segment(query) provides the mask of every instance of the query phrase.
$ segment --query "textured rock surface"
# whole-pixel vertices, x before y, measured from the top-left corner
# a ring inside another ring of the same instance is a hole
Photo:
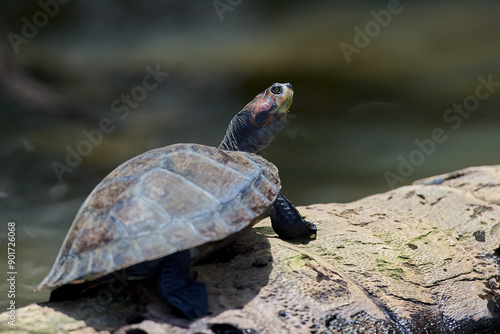
[[[116,285],[105,288],[98,298],[66,303],[31,305],[18,311],[16,328],[7,326],[7,313],[0,315],[1,329],[22,332],[53,333],[57,332],[84,333],[108,332],[115,330],[119,333],[325,333],[333,332],[364,333],[500,333],[500,276],[498,256],[500,252],[500,166],[472,168],[420,181],[415,184],[372,196],[347,204],[320,204],[299,208],[303,215],[318,225],[318,239],[310,241],[285,242],[275,237],[268,220],[264,220],[229,247],[193,269],[198,280],[208,284],[210,315],[191,323],[169,314],[169,308],[143,287],[141,296],[144,306],[139,308],[131,300],[120,295]],[[138,324],[127,325],[125,320],[134,318]]]

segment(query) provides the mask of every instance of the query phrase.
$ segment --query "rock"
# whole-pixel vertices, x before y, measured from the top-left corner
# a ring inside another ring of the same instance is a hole
[[[140,312],[136,301],[119,294],[116,286],[105,286],[97,298],[72,302],[35,304],[17,310],[16,327],[8,327],[8,313],[0,314],[1,331],[9,330],[13,333],[108,333],[116,330],[118,334],[152,333],[357,333],[500,333],[500,272],[498,267],[500,250],[500,166],[472,168],[419,181],[414,184],[345,204],[319,204],[299,208],[302,214],[318,225],[318,239],[285,242],[275,236],[267,218],[227,248],[192,268],[197,279],[208,285],[210,315],[190,323],[171,314],[170,309],[146,287],[142,287],[141,299],[147,297]]]

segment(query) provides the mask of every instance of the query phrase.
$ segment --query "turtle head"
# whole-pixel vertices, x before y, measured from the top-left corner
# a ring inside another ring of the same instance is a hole
[[[293,100],[293,89],[290,83],[275,83],[258,95],[249,103],[236,115],[235,115],[230,123],[225,136],[219,147],[226,150],[256,153],[262,150],[269,145],[284,127],[286,119],[286,117]]]

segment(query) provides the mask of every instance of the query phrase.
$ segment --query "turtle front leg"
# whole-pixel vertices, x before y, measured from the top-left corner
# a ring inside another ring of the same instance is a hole
[[[305,236],[315,238],[317,232],[317,228],[314,224],[303,219],[299,212],[287,198],[280,192],[269,213],[273,229],[281,239],[288,240]]]
[[[190,320],[206,315],[208,311],[207,293],[205,284],[201,283],[189,278],[190,258],[189,250],[184,250],[165,257],[160,265],[158,281],[158,289],[160,293],[173,307],[179,311]]]

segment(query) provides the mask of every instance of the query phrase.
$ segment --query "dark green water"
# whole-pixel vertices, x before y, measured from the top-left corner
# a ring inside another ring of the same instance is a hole
[[[398,10],[377,27],[372,12],[386,14],[387,2],[364,2],[346,7],[342,2],[320,3],[304,6],[302,2],[243,3],[224,13],[222,22],[211,3],[183,4],[124,2],[106,5],[91,1],[66,5],[26,43],[19,44],[17,54],[7,39],[1,67],[0,118],[0,207],[2,226],[11,220],[16,222],[17,306],[47,299],[48,293],[32,293],[33,289],[48,271],[78,208],[96,184],[118,164],[149,149],[179,142],[193,142],[217,146],[232,116],[256,95],[274,82],[291,82],[296,90],[287,129],[261,154],[276,164],[280,170],[284,193],[297,205],[325,202],[347,202],[409,183],[420,178],[471,166],[500,163],[500,86],[500,43],[497,38],[499,5],[495,2],[401,2]],[[3,31],[22,35],[23,17],[31,19],[41,8],[21,3],[6,5]],[[369,25],[372,37],[346,59],[340,43],[356,46],[356,26],[363,31]],[[53,164],[67,165],[68,152],[79,148],[89,153],[58,177]],[[2,268],[7,257],[6,228],[0,232]],[[103,137],[93,137],[95,142],[85,150],[86,133],[94,133],[99,128]],[[158,68],[164,75],[147,81],[149,89],[144,90],[146,76]],[[456,104],[466,105],[461,113],[453,110]],[[5,296],[8,286],[2,284],[0,294]],[[122,94],[132,95],[128,104]]]

